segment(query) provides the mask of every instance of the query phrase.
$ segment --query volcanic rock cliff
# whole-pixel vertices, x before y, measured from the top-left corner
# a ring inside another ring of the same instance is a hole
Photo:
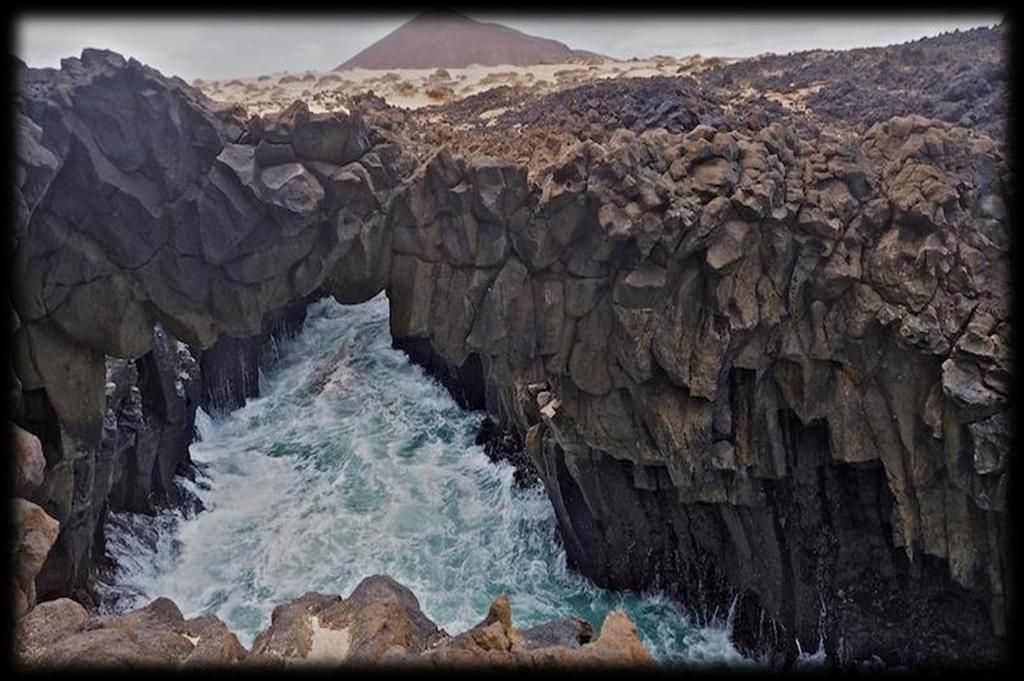
[[[183,84],[113,53],[88,50],[55,70],[19,69],[17,222],[14,269],[15,422],[40,437],[46,461],[44,491],[29,494],[62,528],[41,576],[48,598],[83,584],[105,507],[139,495],[134,479],[166,492],[168,475],[188,456],[178,443],[166,459],[115,454],[112,459],[139,462],[111,475],[105,465],[104,410],[130,415],[133,396],[104,395],[110,356],[156,364],[134,380],[140,395],[163,399],[156,413],[182,433],[178,397],[194,407],[195,393],[157,378],[179,341],[200,358],[224,338],[262,337],[265,316],[322,289],[347,304],[387,291],[394,342],[433,369],[466,405],[481,407],[523,441],[553,503],[570,563],[603,587],[666,589],[699,613],[736,603],[736,639],[745,649],[774,651],[789,659],[823,641],[830,658],[841,664],[874,656],[899,664],[1001,661],[1011,583],[1006,552],[1010,404],[1008,171],[1001,142],[968,128],[916,115],[889,118],[859,132],[760,105],[735,112],[694,101],[655,110],[639,132],[622,126],[560,145],[542,165],[428,149],[386,110],[311,115],[300,102],[276,116],[245,121]]]

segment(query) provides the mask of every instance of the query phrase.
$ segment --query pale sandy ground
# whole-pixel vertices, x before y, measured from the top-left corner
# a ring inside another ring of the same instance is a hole
[[[741,99],[753,99],[760,93],[768,100],[776,102],[788,110],[796,112],[807,112],[806,99],[821,90],[824,84],[820,83],[808,87],[796,89],[792,91],[784,93],[769,91],[760,92],[749,86],[742,89],[739,93]]]
[[[524,86],[538,93],[606,78],[666,76],[696,73],[709,66],[710,62],[699,56],[681,58],[661,57],[627,61],[605,60],[528,66],[473,66],[455,69],[406,69],[382,70],[357,69],[322,72],[308,71],[300,74],[278,73],[242,79],[216,80],[197,79],[193,84],[214,100],[230,104],[242,104],[250,114],[263,114],[282,109],[297,99],[304,100],[313,112],[345,110],[343,103],[346,97],[371,90],[391,105],[412,109],[454,101],[501,85]],[[494,110],[484,115],[497,116],[501,110]]]

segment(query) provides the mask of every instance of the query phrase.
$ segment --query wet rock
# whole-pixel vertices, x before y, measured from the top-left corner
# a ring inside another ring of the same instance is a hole
[[[204,378],[203,382],[202,407],[210,413],[222,413],[242,407],[249,398],[259,396],[258,370],[262,356],[263,337],[255,336],[241,339],[228,336],[223,336],[212,346],[200,354],[200,366]]]
[[[484,446],[484,451],[490,460],[495,462],[506,461],[514,467],[514,480],[516,485],[520,487],[527,487],[536,485],[540,481],[535,467],[516,431],[509,428],[503,428],[489,417],[485,417],[481,425],[474,444]]]
[[[249,398],[259,396],[258,371],[264,360],[267,345],[295,334],[302,327],[308,305],[323,295],[323,291],[317,290],[302,299],[266,314],[262,319],[260,334],[242,338],[223,336],[212,346],[199,354],[201,382],[200,406],[209,413],[216,414],[228,412],[243,406]]]

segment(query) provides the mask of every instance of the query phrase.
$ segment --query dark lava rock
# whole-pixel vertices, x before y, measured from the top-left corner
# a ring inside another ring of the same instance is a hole
[[[591,83],[545,95],[498,117],[497,122],[501,126],[524,125],[544,125],[553,120],[567,116],[581,123],[596,124],[607,130],[625,127],[638,133],[649,129],[664,128],[673,133],[685,133],[700,123],[713,124],[722,120],[722,110],[719,104],[708,98],[694,79],[689,77],[656,77],[652,78],[618,79]]]
[[[268,358],[272,358],[278,340],[293,336],[301,330],[308,305],[327,295],[323,289],[317,289],[308,296],[269,313],[263,319],[261,332],[257,335],[240,338],[225,335],[221,337],[209,348],[201,353],[200,358],[203,373],[201,407],[210,414],[223,414],[244,406],[248,399],[259,395],[259,368]]]
[[[734,91],[746,85],[765,92],[791,93],[804,89],[811,89],[805,103],[820,118],[870,126],[895,116],[918,114],[980,130],[1000,141],[1004,140],[1009,76],[1008,65],[1009,27],[1004,23],[997,27],[957,31],[898,45],[838,51],[817,50],[783,55],[769,55],[713,68],[698,77],[708,85]]]
[[[484,417],[474,444],[483,446],[485,453],[491,461],[497,462],[506,461],[514,467],[514,482],[517,487],[532,487],[540,484],[540,479],[535,466],[527,452],[521,438],[514,429],[500,426],[489,417]]]

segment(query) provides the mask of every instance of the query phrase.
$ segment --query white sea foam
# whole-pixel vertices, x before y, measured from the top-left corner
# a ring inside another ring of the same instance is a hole
[[[169,511],[158,517],[154,535],[141,542],[136,533],[147,521],[120,513],[110,522],[110,552],[120,566],[114,589],[122,609],[161,595],[174,599],[188,616],[211,612],[225,620],[247,646],[268,623],[274,606],[311,590],[346,595],[368,574],[387,573],[413,590],[427,615],[451,633],[477,624],[496,595],[508,594],[517,626],[528,626],[575,614],[589,619],[597,631],[607,611],[621,607],[636,621],[644,639],[660,659],[743,663],[730,641],[727,622],[700,629],[677,604],[658,594],[641,596],[602,590],[566,567],[552,508],[541,490],[514,490],[512,467],[493,464],[473,441],[482,415],[462,411],[441,386],[389,345],[387,299],[382,295],[365,304],[345,307],[327,299],[311,305],[303,334],[281,344],[277,359],[260,374],[261,396],[221,420],[198,414],[199,439],[190,449],[210,477],[192,488],[208,509],[189,520]]]

